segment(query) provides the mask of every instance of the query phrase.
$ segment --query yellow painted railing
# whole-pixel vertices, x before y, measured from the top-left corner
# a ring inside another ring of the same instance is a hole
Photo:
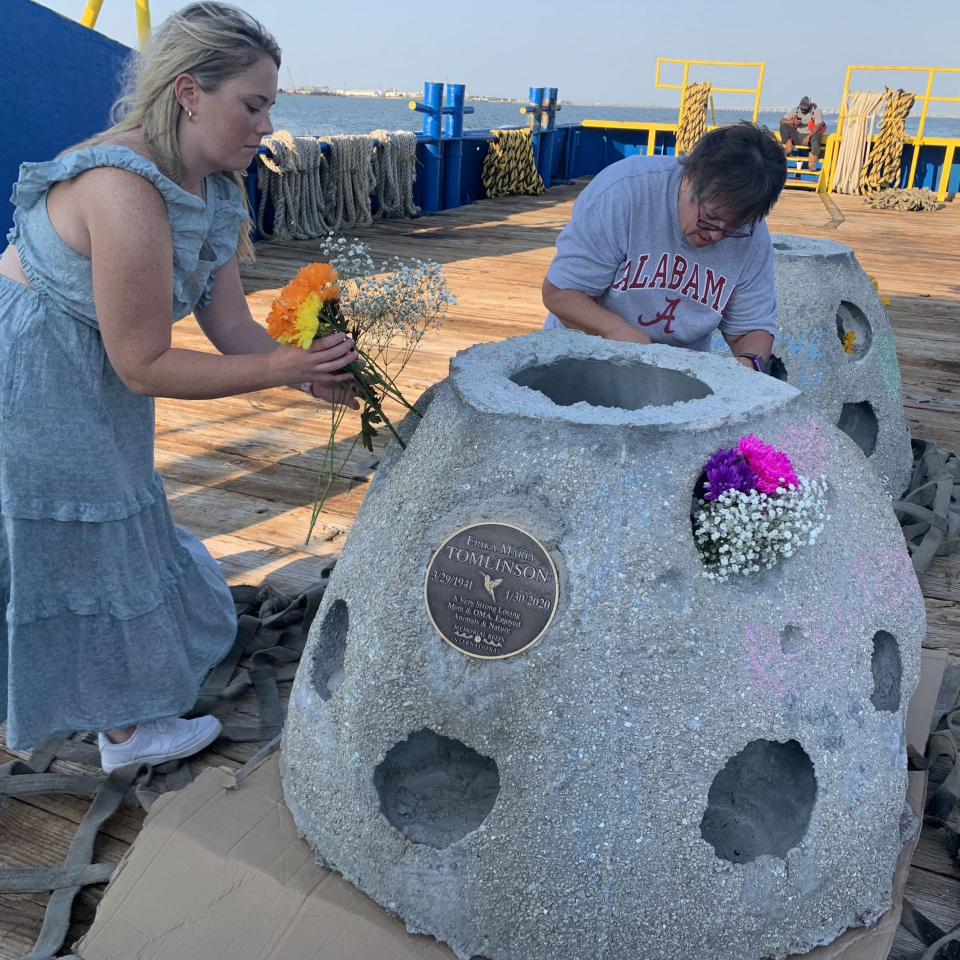
[[[151,36],[151,24],[149,0],[134,0],[139,44],[142,49]],[[81,24],[94,29],[104,0],[88,0],[80,20]]]
[[[655,86],[661,89],[671,89],[684,91],[689,82],[690,66],[710,66],[757,69],[758,73],[755,87],[724,87],[711,84],[711,109],[713,109],[712,93],[726,93],[749,94],[754,97],[754,102],[752,120],[756,122],[760,109],[760,103],[765,71],[765,62],[730,62],[710,60],[701,60],[658,58],[656,67]],[[681,84],[671,84],[661,81],[661,68],[663,64],[676,64],[684,66]]]
[[[856,72],[888,72],[926,74],[924,94],[917,93],[916,98],[922,105],[917,132],[914,136],[905,138],[905,143],[913,145],[913,150],[907,184],[912,186],[916,173],[920,151],[923,146],[945,146],[944,161],[936,198],[941,202],[945,199],[957,148],[960,144],[957,140],[948,138],[924,138],[925,124],[930,103],[960,103],[960,92],[955,96],[934,96],[932,92],[937,75],[955,75],[960,83],[960,68],[893,66],[850,65],[847,69],[836,134],[827,139],[824,167],[824,175],[821,179],[821,189],[829,190],[838,155],[841,129],[851,90],[851,77]]]

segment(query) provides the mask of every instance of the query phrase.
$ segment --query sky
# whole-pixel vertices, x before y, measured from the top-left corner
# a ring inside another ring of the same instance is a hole
[[[765,0],[677,0],[655,4],[642,0],[551,0],[440,3],[435,0],[356,0],[347,4],[312,0],[239,0],[239,5],[262,21],[277,39],[285,54],[280,86],[289,86],[288,66],[297,86],[327,84],[332,88],[371,89],[390,85],[406,91],[420,90],[425,80],[466,83],[470,94],[521,98],[531,85],[558,86],[561,99],[585,103],[678,104],[679,92],[654,88],[656,57],[767,62],[762,102],[765,107],[787,107],[806,94],[823,107],[839,107],[847,64],[923,65],[960,68],[960,6],[956,0],[926,0],[915,16],[903,0],[808,0],[799,6]],[[131,46],[136,43],[134,0],[104,0],[96,29]],[[709,80],[716,86],[754,87],[756,73],[725,74],[716,67],[692,68],[691,80]],[[862,86],[881,90],[884,82],[921,92],[927,78],[914,74],[864,75]],[[86,0],[40,0],[46,6],[79,20]],[[154,25],[183,4],[183,0],[150,0]],[[960,73],[943,77],[933,94],[960,98]],[[749,96],[730,94],[715,97],[717,107],[748,104]],[[931,113],[960,114],[960,104],[931,104]]]

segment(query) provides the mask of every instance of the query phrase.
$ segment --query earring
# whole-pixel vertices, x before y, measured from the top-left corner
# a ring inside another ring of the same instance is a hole
[[[192,111],[188,109],[187,114],[188,112],[188,120],[192,120],[193,119],[193,115]]]

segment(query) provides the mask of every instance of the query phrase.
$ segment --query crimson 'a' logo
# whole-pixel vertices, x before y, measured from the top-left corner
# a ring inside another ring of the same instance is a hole
[[[638,316],[637,321],[642,326],[652,326],[665,321],[663,331],[664,333],[669,334],[673,333],[672,322],[677,319],[674,312],[681,301],[680,298],[666,298],[666,304],[665,309],[657,314],[652,320],[644,321],[642,315]]]

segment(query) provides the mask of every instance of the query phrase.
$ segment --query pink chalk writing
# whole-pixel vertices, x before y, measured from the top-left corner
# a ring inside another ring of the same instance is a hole
[[[829,438],[821,433],[819,424],[811,418],[806,424],[782,427],[777,434],[775,446],[788,455],[797,473],[813,478],[825,475],[828,467],[830,445]]]

